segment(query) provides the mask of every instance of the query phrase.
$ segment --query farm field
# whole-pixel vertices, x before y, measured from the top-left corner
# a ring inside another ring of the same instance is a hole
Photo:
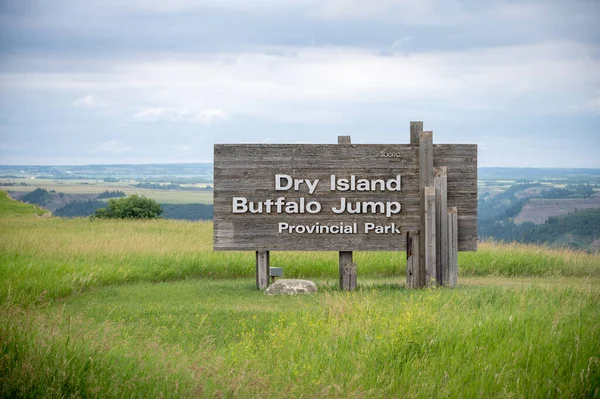
[[[337,289],[337,253],[273,253],[272,264],[284,268],[284,276],[310,278],[317,282],[320,292],[312,296],[268,297],[255,290],[252,252],[212,252],[212,224],[208,222],[156,221],[96,221],[39,217],[43,211],[0,196],[0,397],[132,397],[549,397],[600,397],[600,255],[519,244],[481,243],[478,253],[461,253],[459,288],[404,289],[404,253],[357,253],[359,290],[348,294]]]
[[[596,209],[600,208],[600,193],[596,193],[588,199],[532,199],[525,204],[520,212],[514,219],[514,223],[532,222],[536,224],[544,223],[550,217],[562,216],[576,211],[586,209]]]
[[[112,191],[117,190],[125,192],[126,195],[143,195],[160,203],[181,204],[190,204],[195,203],[212,204],[213,200],[211,191],[199,191],[208,185],[204,183],[190,184],[182,184],[181,186],[189,189],[194,188],[197,190],[176,190],[154,189],[132,187],[139,182],[134,180],[117,182],[107,182],[95,180],[52,180],[40,179],[36,180],[18,179],[0,179],[0,183],[15,182],[16,186],[6,186],[2,188],[13,193],[13,196],[17,197],[38,188],[42,188],[49,191],[53,190],[65,194],[79,196],[83,199],[87,199],[92,195],[96,195],[106,190]],[[18,184],[23,183],[29,184],[26,187]]]

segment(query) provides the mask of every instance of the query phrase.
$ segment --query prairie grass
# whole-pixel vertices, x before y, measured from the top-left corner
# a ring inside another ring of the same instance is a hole
[[[41,210],[8,199],[4,194],[0,194],[0,278],[5,282],[0,287],[0,303],[7,300],[21,304],[44,301],[62,297],[93,287],[144,281],[160,282],[193,278],[252,278],[254,274],[254,254],[250,252],[212,252],[212,223],[166,220],[138,221],[43,218],[33,217]],[[476,253],[459,253],[460,275],[535,276],[600,276],[600,255],[521,244],[503,244],[483,242]],[[271,257],[272,267],[283,267],[285,277],[328,278],[334,279],[338,277],[337,252],[274,252]],[[403,276],[405,272],[405,254],[401,252],[355,252],[355,258],[360,278],[366,277]]]
[[[1,307],[0,331],[0,397],[54,397],[77,396],[110,397],[416,397],[598,397],[600,393],[600,318],[598,285],[581,285],[560,276],[566,282],[551,288],[533,283],[519,288],[498,285],[411,291],[385,284],[383,279],[350,294],[330,289],[324,284],[315,296],[267,297],[256,291],[249,280],[203,280],[154,284],[144,283],[106,287],[36,308]]]
[[[459,288],[404,289],[404,253],[357,253],[359,289],[351,294],[337,289],[337,253],[279,252],[272,254],[273,266],[283,266],[286,277],[306,277],[316,280],[320,292],[312,296],[268,297],[254,289],[254,253],[212,251],[212,224],[162,220],[145,222],[44,218],[33,207],[12,201],[0,192],[0,397],[346,397],[350,398],[379,397],[600,397],[600,264],[598,255],[526,245],[482,243],[477,253],[461,253]]]

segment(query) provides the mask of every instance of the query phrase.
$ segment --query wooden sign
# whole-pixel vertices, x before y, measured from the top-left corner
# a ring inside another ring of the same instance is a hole
[[[395,144],[385,145],[363,144],[302,145],[282,144],[217,144],[214,148],[214,250],[286,251],[394,251],[406,249],[406,232],[420,230],[421,186],[418,144]],[[458,251],[473,251],[477,249],[477,145],[433,145],[433,166],[445,166],[447,197],[444,207],[456,207],[458,211]]]

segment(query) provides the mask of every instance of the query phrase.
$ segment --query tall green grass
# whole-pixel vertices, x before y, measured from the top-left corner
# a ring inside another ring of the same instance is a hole
[[[365,286],[352,294],[324,288],[316,296],[268,297],[254,290],[250,280],[203,280],[156,284],[146,283],[106,288],[56,304],[28,310],[0,310],[0,397],[276,397],[410,397],[600,397],[600,316],[598,287],[566,282],[563,287],[529,286],[517,288],[491,287],[411,291],[383,285]]]
[[[361,398],[400,397],[600,397],[600,263],[597,255],[525,245],[482,243],[478,252],[460,254],[460,286],[456,289],[405,290],[403,283],[404,253],[356,253],[360,288],[353,294],[337,290],[337,253],[279,252],[272,254],[272,266],[283,266],[286,277],[314,277],[321,291],[313,296],[269,297],[254,289],[254,253],[212,251],[212,223],[159,220],[146,222],[43,218],[39,210],[10,200],[0,192],[0,397],[261,397]]]
[[[0,301],[22,304],[43,302],[86,290],[91,287],[146,281],[159,282],[196,278],[250,278],[254,276],[254,254],[250,252],[212,252],[212,223],[165,220],[135,221],[41,218],[39,209],[11,200],[0,191],[0,281]],[[600,256],[567,250],[556,250],[528,245],[482,243],[477,253],[460,253],[459,258],[459,271],[461,275],[546,276],[600,276]],[[274,252],[271,259],[273,267],[283,267],[285,277],[326,278],[338,278],[337,252]],[[405,254],[401,252],[356,252],[355,256],[359,278],[370,277],[403,276],[405,272]]]

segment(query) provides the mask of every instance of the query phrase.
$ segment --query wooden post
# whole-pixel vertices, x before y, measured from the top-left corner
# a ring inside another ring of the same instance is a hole
[[[425,274],[421,266],[419,252],[419,231],[408,231],[407,234],[406,251],[407,255],[406,268],[406,279],[408,288],[420,288],[425,286]]]
[[[357,265],[352,262],[348,262],[344,267],[344,271],[342,283],[342,289],[345,291],[353,291],[356,289],[357,277]]]
[[[346,277],[346,265],[350,263],[353,263],[353,252],[351,251],[340,251],[339,254],[339,280],[340,288],[344,290],[344,280]]]
[[[426,241],[432,236],[427,234],[426,229],[426,207],[425,188],[431,188],[433,191],[433,199],[435,203],[434,177],[433,162],[433,133],[430,131],[420,132],[419,141],[419,169],[420,191],[420,223],[419,246],[419,254],[420,258],[419,263],[422,270],[425,270],[424,285],[430,285],[430,277],[436,278],[435,269],[435,255],[433,255],[433,275],[428,275],[430,266],[426,258],[427,254],[431,255],[431,245],[435,252],[435,240],[430,242]],[[435,228],[435,219],[433,219],[434,226]],[[431,216],[435,212],[430,212]]]
[[[421,260],[420,247],[420,236],[419,231],[409,231],[407,234],[406,253],[407,257],[406,269],[407,288],[420,288],[425,286],[425,279],[424,264]],[[410,121],[410,144],[419,145],[420,141],[420,136],[423,131],[423,121]],[[420,189],[419,194],[421,196],[421,187]]]
[[[420,136],[420,135],[423,131],[423,122],[421,121],[411,121],[410,124],[410,144],[419,144]]]
[[[351,136],[338,136],[338,144],[351,144]]]
[[[266,289],[269,284],[269,278],[270,256],[270,251],[256,251],[256,281],[257,289],[262,290]]]
[[[458,279],[458,222],[457,207],[450,207],[447,216],[448,238],[448,266],[449,271],[448,286],[451,287],[456,287]]]
[[[437,235],[436,246],[436,272],[438,285],[446,285],[448,282],[448,250],[447,207],[447,168],[443,166],[441,167],[436,167],[434,173],[434,182],[436,201],[436,231]]]
[[[426,131],[421,133],[419,141],[419,176],[421,189],[428,187],[432,187],[434,182],[433,153],[433,132],[429,131]]]
[[[347,280],[350,276],[346,276],[347,270],[346,265],[353,262],[353,251],[339,251],[339,284],[341,289],[345,289],[344,283],[345,279]],[[351,136],[338,136],[338,144],[351,144]],[[354,285],[356,285],[356,276],[354,276],[355,281]]]
[[[422,231],[424,236],[425,248],[423,249],[426,284],[427,286],[436,284],[436,214],[435,187],[424,187],[423,192],[422,215],[424,215],[424,228]]]

